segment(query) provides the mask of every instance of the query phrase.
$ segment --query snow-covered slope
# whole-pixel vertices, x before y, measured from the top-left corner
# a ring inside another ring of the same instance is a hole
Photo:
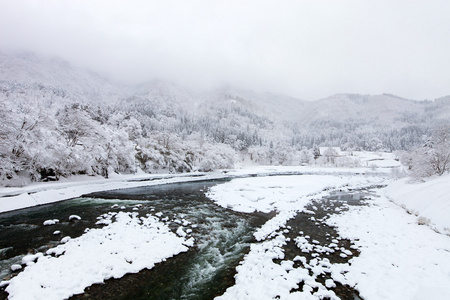
[[[271,118],[272,119],[280,121],[280,120],[297,121],[300,113],[308,106],[308,102],[297,98],[279,94],[275,94],[267,92],[261,92],[259,93],[254,91],[234,88],[230,87],[226,87],[210,91],[205,98],[215,102],[218,101],[227,102],[241,106],[254,112]]]
[[[340,122],[344,122],[348,119],[365,120],[368,122],[375,122],[379,123],[388,122],[396,122],[401,121],[404,116],[410,114],[423,114],[425,108],[429,103],[414,101],[398,97],[390,94],[374,95],[346,94],[338,94],[313,102],[302,112],[300,122],[307,123],[324,118]]]
[[[0,83],[2,87],[14,85],[23,89],[39,90],[50,89],[55,90],[74,101],[82,103],[95,103],[114,100],[121,96],[127,90],[122,86],[115,84],[95,73],[75,68],[66,61],[59,58],[46,58],[37,56],[31,53],[27,53],[18,55],[11,54],[7,54],[0,52]]]
[[[440,232],[450,235],[450,174],[428,179],[424,182],[412,182],[406,178],[395,182],[389,185],[386,189],[386,194],[391,200],[407,209],[409,212],[418,216],[421,223],[428,224]]]
[[[191,109],[200,106],[204,103],[213,103],[227,101],[242,107],[254,113],[276,120],[293,121],[306,126],[312,123],[323,120],[343,122],[349,119],[360,120],[377,124],[387,123],[405,124],[418,119],[431,118],[443,119],[450,116],[450,96],[440,98],[433,102],[429,101],[413,101],[389,94],[375,95],[347,94],[338,94],[316,101],[306,101],[285,95],[266,93],[260,93],[249,90],[226,87],[203,93],[197,93],[173,83],[157,80],[135,86],[127,86],[114,83],[98,74],[75,68],[61,58],[45,58],[29,53],[17,55],[0,53],[0,82],[2,88],[14,93],[14,89],[19,89],[18,93],[22,93],[26,90],[41,90],[51,89],[53,94],[58,94],[77,102],[95,104],[102,102],[114,102],[119,99],[126,101],[156,101],[165,103],[171,108],[178,106]]]

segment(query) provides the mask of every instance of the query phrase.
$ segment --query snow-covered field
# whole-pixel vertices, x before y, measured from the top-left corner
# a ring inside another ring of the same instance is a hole
[[[274,211],[276,215],[254,233],[256,241],[237,269],[236,284],[228,289],[219,299],[270,299],[277,296],[282,299],[338,298],[332,289],[336,284],[345,284],[358,290],[363,299],[450,299],[450,237],[436,232],[431,228],[448,229],[449,175],[432,179],[424,183],[410,184],[404,179],[392,183],[391,170],[399,166],[397,161],[379,154],[352,153],[367,162],[367,168],[259,167],[239,169],[207,174],[119,176],[113,179],[39,184],[21,188],[0,188],[0,212],[73,198],[90,192],[132,187],[220,178],[231,176],[243,177],[213,187],[207,192],[212,201],[225,208],[246,213],[255,211],[268,212]],[[88,229],[80,238],[64,239],[64,243],[40,255],[23,257],[24,270],[7,282],[3,282],[12,299],[61,299],[83,292],[84,288],[109,278],[121,278],[124,274],[140,271],[188,249],[195,242],[182,234],[174,234],[155,214],[139,218],[136,213],[116,212],[101,216],[99,221],[107,225],[100,229]],[[346,258],[355,248],[361,252],[347,263],[337,264],[319,256],[307,261],[301,254],[292,260],[285,259],[283,248],[289,240],[286,223],[302,211],[314,217],[314,212],[304,210],[310,200],[319,199],[333,191],[345,191],[388,184],[387,188],[379,190],[365,206],[349,207],[347,211],[319,221],[336,227],[341,238],[348,238],[354,243],[353,248],[338,247],[335,239],[325,245],[311,240],[301,232],[296,233],[295,243],[303,253],[318,252],[335,252]],[[420,217],[428,218],[430,227],[418,224],[423,220],[396,204],[402,204]],[[323,283],[317,277],[328,273],[330,278]],[[300,261],[305,268],[293,267]],[[299,282],[304,282],[302,289],[298,289]]]

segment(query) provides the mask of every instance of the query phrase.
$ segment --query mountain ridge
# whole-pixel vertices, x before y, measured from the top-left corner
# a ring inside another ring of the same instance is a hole
[[[204,121],[212,116],[220,118],[229,118],[224,123],[234,127],[236,122],[256,122],[253,126],[263,124],[281,128],[285,133],[279,135],[294,135],[292,140],[309,147],[316,143],[324,143],[332,136],[332,142],[336,139],[334,132],[348,128],[362,140],[364,136],[359,133],[363,130],[386,139],[386,130],[397,131],[410,126],[419,126],[426,133],[434,122],[442,121],[450,116],[450,96],[444,96],[432,101],[417,101],[386,93],[376,95],[348,93],[340,93],[314,101],[306,101],[294,97],[266,92],[264,93],[227,86],[202,92],[194,91],[168,81],[154,80],[138,85],[120,85],[92,72],[73,67],[66,61],[56,58],[42,58],[32,54],[18,55],[9,55],[0,52],[0,83],[3,97],[22,104],[31,103],[37,107],[41,101],[47,108],[55,103],[67,106],[76,103],[95,107],[100,105],[114,111],[141,111],[148,118],[159,118],[159,123],[164,118],[183,118],[185,122],[201,122],[213,127],[212,121]],[[153,125],[149,128],[168,128],[165,126]],[[239,134],[231,130],[229,134]],[[299,139],[296,135],[303,135]]]

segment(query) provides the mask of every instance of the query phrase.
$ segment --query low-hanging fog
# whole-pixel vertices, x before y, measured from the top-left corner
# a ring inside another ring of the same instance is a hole
[[[314,100],[338,93],[380,94],[385,92],[416,100],[433,99],[449,94],[450,70],[450,1],[427,1],[284,1],[280,2],[266,1],[110,1],[104,0],[82,1],[61,1],[1,0],[0,21],[0,51],[28,51],[49,56],[58,56],[78,66],[90,69],[113,79],[130,83],[145,82],[156,78],[173,81],[192,88],[206,89],[218,86],[229,85],[286,94],[306,100]]]

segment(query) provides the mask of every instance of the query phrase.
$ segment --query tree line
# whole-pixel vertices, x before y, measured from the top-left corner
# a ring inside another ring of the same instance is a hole
[[[409,160],[411,169],[421,169],[418,157],[437,162],[434,171],[439,174],[447,171],[446,165],[442,168],[440,162],[449,160],[436,154],[448,149],[448,137],[437,134],[435,122],[431,119],[419,124],[412,120],[401,127],[391,127],[350,119],[342,123],[327,120],[317,121],[303,127],[293,122],[279,122],[237,101],[231,101],[227,98],[215,101],[204,101],[195,109],[190,109],[171,99],[158,96],[135,95],[115,101],[98,103],[80,102],[68,92],[39,84],[26,85],[1,81],[0,108],[0,178],[4,185],[15,180],[52,180],[78,174],[109,176],[110,172],[133,173],[140,169],[146,172],[178,172],[207,171],[233,167],[235,163],[244,160],[257,164],[288,165],[311,164],[314,160],[316,146],[339,146],[344,150],[390,151],[411,150],[423,144],[427,146],[414,151]]]

